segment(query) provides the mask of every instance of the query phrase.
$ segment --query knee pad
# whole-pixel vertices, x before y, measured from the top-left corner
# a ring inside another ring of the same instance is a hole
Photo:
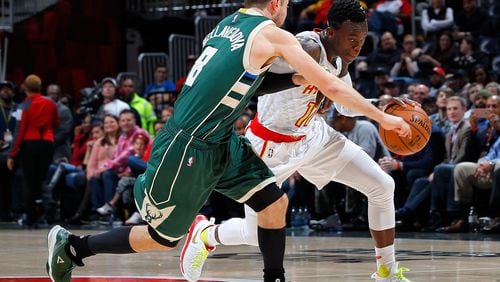
[[[172,248],[176,247],[177,243],[178,245],[179,240],[173,241],[168,240],[159,235],[156,230],[154,230],[149,224],[148,226],[148,232],[153,240],[160,244],[161,245]]]
[[[262,189],[253,194],[245,203],[250,207],[256,212],[260,212],[261,211],[282,197],[284,193],[275,183],[271,183]]]

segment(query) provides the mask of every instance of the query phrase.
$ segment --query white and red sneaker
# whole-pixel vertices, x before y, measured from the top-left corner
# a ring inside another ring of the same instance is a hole
[[[217,248],[214,246],[208,246],[202,241],[201,236],[202,231],[211,226],[214,226],[214,217],[210,221],[203,215],[198,215],[190,226],[188,236],[183,246],[180,258],[180,266],[182,275],[189,281],[194,282],[198,280],[201,275],[202,267],[208,256],[212,252]]]

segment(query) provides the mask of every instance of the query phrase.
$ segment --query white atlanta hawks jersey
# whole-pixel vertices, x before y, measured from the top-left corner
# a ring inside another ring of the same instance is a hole
[[[306,85],[288,89],[275,93],[264,95],[258,98],[257,113],[258,111],[258,119],[263,126],[273,131],[287,135],[306,135],[310,129],[309,125],[312,119],[319,118],[316,114],[319,105],[315,103],[318,90],[314,85]],[[333,66],[327,59],[326,51],[321,43],[319,34],[313,31],[306,31],[296,35],[299,40],[313,40],[318,43],[321,48],[321,52],[319,64],[331,73],[338,76],[341,71],[342,62],[339,56],[336,61],[338,69]],[[280,60],[272,65],[270,71],[276,73],[290,73],[295,71],[283,60]],[[349,73],[341,79],[352,87],[352,83]],[[350,115],[349,110],[340,107],[336,104],[336,108],[343,114]]]

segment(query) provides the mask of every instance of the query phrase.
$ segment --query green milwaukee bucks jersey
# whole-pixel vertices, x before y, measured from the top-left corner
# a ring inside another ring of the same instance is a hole
[[[203,51],[189,73],[178,99],[175,104],[175,109],[172,119],[176,125],[196,137],[211,142],[228,141],[235,120],[240,116],[247,105],[249,100],[261,82],[267,69],[254,69],[249,65],[250,49],[256,34],[264,27],[274,23],[267,18],[251,10],[242,9],[224,19],[205,37]]]

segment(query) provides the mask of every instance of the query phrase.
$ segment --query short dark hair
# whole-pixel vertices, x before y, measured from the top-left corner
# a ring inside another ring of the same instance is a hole
[[[348,21],[360,23],[366,21],[366,12],[361,6],[358,0],[335,0],[329,10],[328,15],[328,25],[336,29],[340,27],[345,21]]]
[[[168,71],[167,65],[164,63],[158,63],[155,67],[155,71],[159,69],[160,68],[166,68]]]

